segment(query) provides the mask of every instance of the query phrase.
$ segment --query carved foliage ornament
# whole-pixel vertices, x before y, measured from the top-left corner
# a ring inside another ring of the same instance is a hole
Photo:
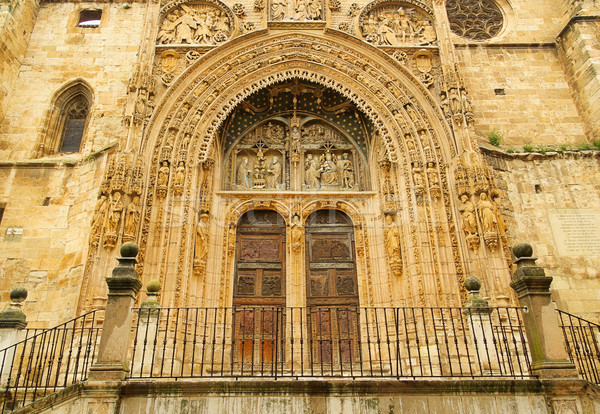
[[[206,2],[197,2],[193,3],[185,3],[173,8],[165,13],[160,25],[160,29],[157,38],[157,43],[163,45],[178,45],[182,44],[205,45],[217,45],[230,39],[233,31],[233,24],[234,18],[231,12],[214,4]]]
[[[503,27],[503,15],[496,3],[492,0],[448,0],[446,4],[446,8],[451,30],[456,34],[462,37],[474,40],[481,41],[489,39],[497,35]]]
[[[433,45],[437,43],[437,36],[433,27],[432,18],[424,11],[403,3],[385,3],[382,5],[371,9],[362,13],[360,17],[360,30],[363,37],[367,42],[380,46],[419,45]]]

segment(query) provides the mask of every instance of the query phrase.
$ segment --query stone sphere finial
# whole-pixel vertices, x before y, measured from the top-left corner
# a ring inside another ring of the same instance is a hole
[[[159,281],[157,280],[151,280],[147,283],[146,288],[148,293],[151,294],[155,294],[159,292],[160,291],[161,285]]]
[[[17,287],[12,290],[10,294],[10,298],[12,302],[19,303],[23,302],[26,298],[27,298],[28,294],[27,290],[23,287]]]
[[[134,242],[126,242],[121,246],[120,251],[121,256],[127,258],[133,258],[138,254],[139,250],[139,249],[138,245]]]
[[[477,292],[479,291],[481,287],[481,283],[479,279],[473,276],[470,276],[465,280],[464,285],[468,292]]]
[[[527,257],[532,257],[533,255],[533,249],[532,247],[529,243],[525,242],[517,242],[513,247],[513,253],[517,259]]]

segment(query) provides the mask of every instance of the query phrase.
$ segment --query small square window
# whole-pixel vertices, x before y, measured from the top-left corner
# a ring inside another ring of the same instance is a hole
[[[99,26],[101,22],[102,10],[98,9],[85,9],[80,11],[79,18],[78,27],[90,28],[94,28]]]

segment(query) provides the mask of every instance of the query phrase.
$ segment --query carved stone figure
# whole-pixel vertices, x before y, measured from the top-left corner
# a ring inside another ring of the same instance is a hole
[[[484,233],[495,232],[496,228],[496,217],[494,213],[494,207],[492,203],[488,200],[486,192],[482,192],[480,196],[480,200],[477,205],[477,209],[479,213],[479,217],[482,228]]]
[[[395,269],[395,264],[401,263],[401,245],[400,236],[398,228],[393,219],[392,215],[386,215],[385,220],[384,241],[385,249],[389,263],[391,264],[393,269]]]
[[[106,213],[108,206],[107,195],[101,195],[96,204],[94,217],[93,217],[91,225],[92,239],[92,245],[97,246],[99,242],[101,230],[102,230],[102,223],[104,222]]]
[[[198,23],[193,15],[188,13],[182,13],[177,9],[174,13],[180,14],[180,16],[175,23],[176,27],[175,32],[175,43],[194,43],[194,34],[198,26]]]
[[[159,168],[157,185],[160,187],[166,187],[168,183],[169,177],[169,166],[167,161],[163,161],[160,168]]]
[[[209,222],[208,224],[209,215],[205,213],[202,213],[198,224],[196,228],[196,239],[195,243],[194,264],[196,266],[205,264],[208,253],[208,234]]]
[[[137,226],[140,217],[139,206],[139,197],[135,196],[128,206],[125,215],[124,236],[130,236],[130,240],[133,240]]]
[[[183,187],[185,179],[185,165],[184,161],[179,161],[178,165],[176,169],[174,182],[174,186],[179,187]]]
[[[305,163],[305,183],[308,189],[319,189],[320,187],[319,179],[320,175],[318,168],[317,161],[312,154],[308,154]]]
[[[437,171],[433,162],[428,162],[427,165],[427,169],[426,171],[430,187],[439,187],[439,181]]]
[[[272,162],[269,166],[266,177],[266,187],[272,189],[276,188],[280,181],[281,171],[282,167],[277,156],[272,158]]]
[[[173,43],[175,39],[175,30],[177,25],[176,22],[177,16],[173,13],[171,13],[166,16],[161,25],[161,28],[158,34],[157,41],[160,44],[166,44]]]
[[[245,189],[251,189],[252,187],[251,166],[249,165],[249,161],[247,157],[244,157],[237,170],[237,183],[240,188]]]
[[[337,185],[337,169],[335,156],[328,151],[321,157],[321,161],[319,170],[321,179],[321,185],[326,185],[330,186],[333,185]]]
[[[292,217],[291,228],[291,233],[292,249],[295,251],[299,251],[301,248],[304,241],[303,229],[300,221],[300,217],[296,214]]]
[[[307,0],[306,5],[306,16],[307,20],[321,20],[321,14],[322,4],[320,0]]]
[[[493,207],[494,214],[496,218],[496,222],[498,230],[498,233],[501,235],[505,234],[506,228],[505,224],[500,211],[501,201],[500,197],[498,195],[494,195],[492,203]]]
[[[271,5],[271,19],[274,21],[283,20],[286,18],[288,5],[287,0],[272,0]]]
[[[461,110],[461,105],[460,98],[459,96],[456,88],[451,88],[449,92],[449,102],[450,108],[453,114],[456,115],[456,114],[460,114]]]
[[[462,228],[466,235],[469,236],[477,234],[477,225],[476,221],[475,208],[473,204],[469,199],[467,195],[462,195],[461,198],[462,203],[459,207],[459,210],[462,216],[463,222]]]
[[[440,105],[444,114],[446,117],[450,117],[451,116],[450,107],[446,93],[442,93],[441,96],[441,101]]]
[[[106,222],[106,228],[105,232],[108,233],[116,234],[119,227],[123,210],[123,205],[121,201],[121,192],[115,192],[112,196],[109,207],[108,214]]]
[[[424,45],[428,45],[434,43],[436,40],[436,34],[434,28],[433,28],[428,20],[423,21],[423,25],[421,33],[421,43]]]
[[[353,189],[355,184],[352,163],[349,159],[349,154],[345,152],[342,156],[341,167],[341,174],[342,188],[349,189]]]

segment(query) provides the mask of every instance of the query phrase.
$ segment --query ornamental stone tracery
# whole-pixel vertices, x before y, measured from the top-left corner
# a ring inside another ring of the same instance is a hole
[[[496,3],[492,0],[448,0],[446,4],[446,8],[451,30],[456,34],[465,38],[478,41],[484,41],[492,38],[498,35],[503,27],[504,21],[502,12]]]

